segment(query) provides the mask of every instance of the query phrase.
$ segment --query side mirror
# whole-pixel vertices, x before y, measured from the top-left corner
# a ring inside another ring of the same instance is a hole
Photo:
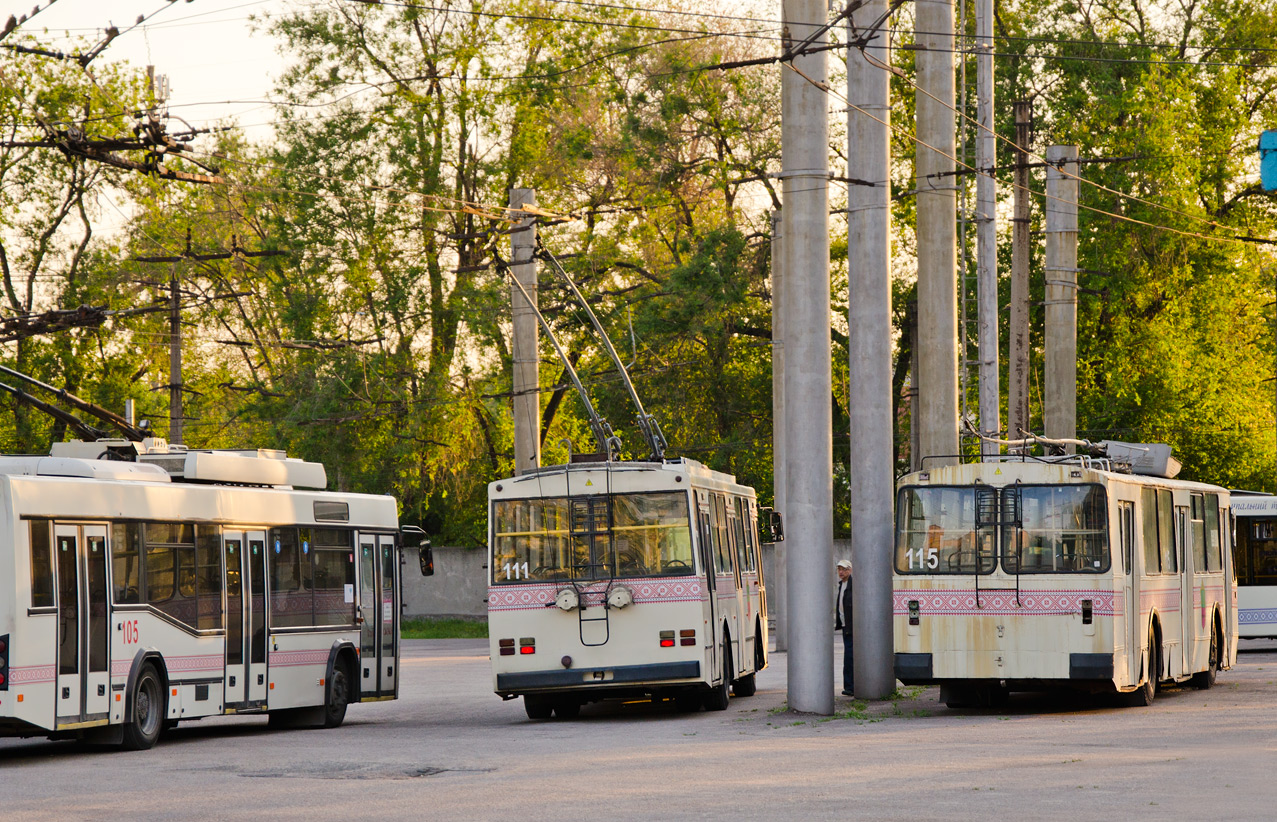
[[[431,543],[423,529],[410,525],[405,525],[400,528],[400,537],[402,546],[408,548],[418,548],[420,569],[423,576],[432,576],[434,572],[433,556]]]
[[[432,576],[434,573],[434,567],[432,547],[428,540],[418,547],[420,568],[422,576]]]
[[[784,538],[782,515],[778,512],[771,508],[764,507],[760,509],[760,513],[767,529],[767,537],[764,541],[775,543],[782,542]]]

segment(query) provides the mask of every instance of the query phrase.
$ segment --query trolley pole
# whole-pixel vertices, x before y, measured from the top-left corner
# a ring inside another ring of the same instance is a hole
[[[825,51],[795,56],[791,64],[803,74],[782,66],[782,143],[785,345],[784,393],[785,415],[786,564],[789,644],[788,703],[792,710],[828,715],[833,712],[833,650],[832,393],[829,292],[828,146],[827,97],[822,88],[828,80]],[[826,0],[782,0],[783,48],[791,48],[819,31],[827,20]],[[823,32],[810,45],[819,49],[828,42]]]
[[[977,98],[978,131],[976,140],[977,260],[977,293],[979,376],[979,422],[981,433],[995,438],[1001,430],[998,319],[998,279],[996,229],[996,182],[992,173],[997,164],[994,126],[993,0],[976,0]],[[982,439],[981,452],[987,455],[998,455],[998,445]]]
[[[1030,222],[1029,171],[1027,165],[1027,150],[1032,137],[1032,101],[1015,101],[1014,108],[1016,140],[1013,202],[1012,265],[1010,291],[1009,322],[1010,352],[1009,356],[1008,417],[1008,437],[1017,440],[1030,430],[1031,424],[1029,410],[1029,335],[1030,327],[1029,306]]]
[[[540,424],[538,326],[535,309],[537,301],[537,272],[534,257],[536,238],[535,218],[530,215],[520,220],[513,228],[511,235],[511,273],[517,283],[510,286],[512,314],[512,409],[514,424],[515,474],[519,475],[540,466]],[[510,207],[515,210],[536,205],[535,190],[518,188],[510,190]]]
[[[771,257],[772,303],[773,475],[773,503],[775,510],[785,513],[787,500],[785,481],[786,456],[784,442],[785,399],[784,390],[784,293],[785,279],[783,269],[784,264],[782,211],[778,209],[769,214],[772,234]],[[769,612],[774,618],[775,629],[773,635],[776,651],[788,651],[788,631],[785,564],[785,542],[773,543],[774,574],[769,589]]]
[[[1052,146],[1047,149],[1045,216],[1046,225],[1045,298],[1045,353],[1044,430],[1046,437],[1054,439],[1074,439],[1076,435],[1076,388],[1077,332],[1076,328],[1078,197],[1077,162],[1078,150],[1077,146]],[[1069,454],[1075,450],[1073,446],[1067,446]]]
[[[919,143],[916,149],[918,289],[919,331],[919,395],[921,459],[933,458],[929,465],[950,464],[958,453],[958,366],[955,154],[953,0],[916,0],[917,73],[919,89],[916,104]]]
[[[890,206],[889,73],[880,67],[891,63],[887,33],[887,0],[869,0],[853,12],[848,21],[848,41],[876,25],[862,52],[851,48],[847,60],[848,118],[848,178],[872,181],[872,186],[850,185],[848,193],[849,372],[850,453],[850,501],[853,565],[853,633],[855,694],[862,698],[884,698],[894,690],[892,614],[892,567],[894,474],[891,378]]]

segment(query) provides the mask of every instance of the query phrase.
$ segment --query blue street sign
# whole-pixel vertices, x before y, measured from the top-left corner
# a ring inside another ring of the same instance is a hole
[[[1265,191],[1277,191],[1277,130],[1269,130],[1261,133],[1259,144],[1259,150],[1261,157],[1261,185]]]

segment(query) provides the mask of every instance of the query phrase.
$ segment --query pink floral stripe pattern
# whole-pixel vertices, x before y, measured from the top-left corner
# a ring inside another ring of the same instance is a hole
[[[617,582],[631,589],[636,604],[649,603],[692,602],[701,601],[704,587],[698,577],[689,576],[670,579],[629,579]],[[488,590],[488,606],[490,611],[513,611],[542,609],[553,603],[556,594],[567,583],[535,583],[524,585],[508,585],[490,586]],[[584,602],[590,607],[602,604],[607,588],[607,582],[597,582],[578,586]]]
[[[893,592],[893,614],[908,615],[910,601],[918,601],[919,614],[939,616],[986,615],[1068,615],[1080,613],[1082,600],[1091,600],[1094,615],[1113,616],[1115,605],[1120,606],[1113,592],[1090,590],[1037,590],[1021,589],[1018,596],[1014,590],[980,590],[977,605],[977,592],[974,588],[945,590],[897,590]]]
[[[269,662],[270,666],[287,667],[310,665],[326,665],[329,657],[329,650],[309,650],[305,651],[283,651],[270,653]]]

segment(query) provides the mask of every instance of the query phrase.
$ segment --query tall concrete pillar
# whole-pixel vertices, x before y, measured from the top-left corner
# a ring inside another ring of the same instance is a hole
[[[1046,231],[1045,290],[1045,335],[1044,433],[1047,438],[1072,439],[1076,437],[1076,387],[1077,333],[1076,329],[1078,197],[1077,165],[1078,150],[1077,146],[1052,146],[1047,149],[1045,215]],[[1073,452],[1073,445],[1066,450]]]
[[[792,710],[829,715],[833,712],[833,660],[832,439],[828,185],[828,95],[812,83],[827,83],[826,53],[822,51],[793,58],[793,64],[804,76],[782,67],[782,157],[784,242],[785,414],[786,561],[789,644],[788,703]],[[784,48],[802,41],[823,26],[827,16],[825,0],[783,0]],[[823,46],[828,38],[822,34],[811,45]]]
[[[988,437],[997,437],[1001,431],[998,320],[998,275],[997,256],[996,185],[992,170],[996,167],[996,146],[994,129],[993,0],[976,0],[977,54],[977,112],[976,167],[979,172],[976,183],[978,344],[979,368],[979,426],[981,433]],[[985,455],[996,455],[1000,450],[995,442],[982,441],[981,450]]]
[[[540,465],[540,428],[538,323],[534,309],[537,299],[537,273],[534,255],[536,236],[535,218],[529,215],[516,224],[511,235],[511,270],[514,278],[532,299],[531,305],[518,285],[511,284],[513,385],[512,394],[516,475],[535,469]],[[510,207],[514,209],[535,205],[535,190],[513,188],[510,193]]]
[[[957,299],[955,138],[953,0],[916,0],[917,75],[919,88],[916,105],[918,143],[916,147],[919,362],[919,410],[921,458],[930,458],[923,467],[954,462],[936,458],[958,455],[958,368]]]
[[[892,568],[894,475],[891,379],[890,200],[889,74],[879,66],[891,63],[886,23],[887,0],[869,0],[849,17],[849,39],[882,22],[862,53],[853,47],[848,54],[848,101],[853,105],[848,114],[848,177],[873,182],[873,186],[850,185],[848,190],[849,380],[851,524],[853,571],[853,633],[855,694],[861,698],[884,698],[895,689],[892,620]]]
[[[773,470],[773,503],[775,510],[785,513],[787,498],[785,486],[786,472],[784,390],[784,284],[783,220],[781,210],[775,210],[770,215],[772,243],[771,250],[772,308]],[[785,541],[774,543],[774,577],[767,581],[769,597],[769,613],[773,617],[775,628],[772,635],[776,651],[788,651],[788,630],[785,563]]]

